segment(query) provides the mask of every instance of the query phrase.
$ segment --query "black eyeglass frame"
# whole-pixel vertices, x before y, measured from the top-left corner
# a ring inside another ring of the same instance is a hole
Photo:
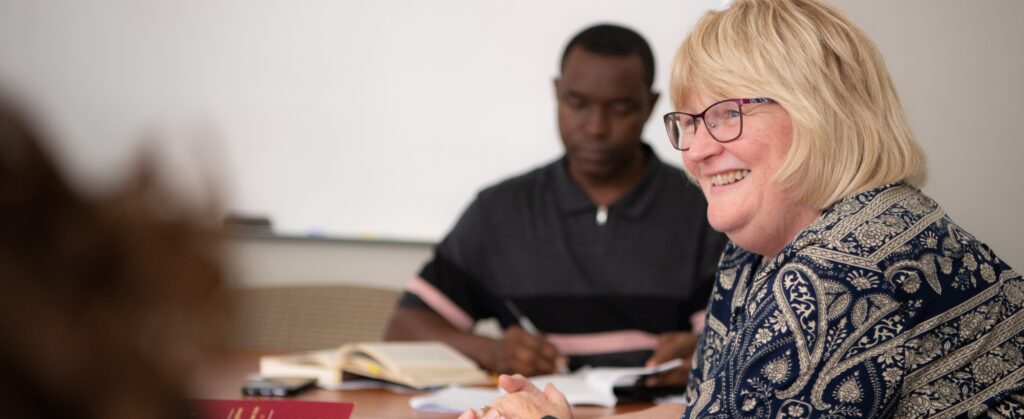
[[[708,128],[709,135],[716,141],[720,143],[726,143],[734,140],[742,135],[743,129],[742,105],[753,103],[757,104],[764,103],[777,103],[773,99],[765,97],[759,98],[738,98],[721,100],[710,105],[703,111],[698,114],[691,114],[683,112],[671,112],[667,113],[663,116],[663,120],[669,140],[673,147],[678,150],[687,151],[690,147],[682,148],[681,144],[682,133],[681,129],[678,138],[674,139],[672,134],[673,130],[672,121],[669,119],[677,115],[684,115],[692,118],[695,135],[697,128],[697,119],[703,120],[707,129],[707,123],[704,117],[707,111],[721,103],[732,102],[738,104],[740,115],[740,127],[735,137],[728,139],[720,139]]]

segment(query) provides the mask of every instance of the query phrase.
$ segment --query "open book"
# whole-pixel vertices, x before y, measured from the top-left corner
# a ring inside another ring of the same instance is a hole
[[[265,356],[260,358],[260,375],[269,377],[284,376],[317,378],[319,387],[340,389],[349,374],[388,382],[417,389],[424,389],[456,384],[474,385],[489,383],[488,377],[473,361],[444,343],[432,341],[411,342],[379,342],[349,343],[339,348],[280,355]]]

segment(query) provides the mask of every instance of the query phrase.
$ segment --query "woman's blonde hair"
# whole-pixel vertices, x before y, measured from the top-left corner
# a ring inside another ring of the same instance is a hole
[[[910,128],[882,57],[874,43],[839,10],[818,0],[737,0],[728,9],[706,13],[680,47],[674,60],[670,89],[675,107],[680,110],[686,93],[697,92],[713,98],[771,97],[786,109],[793,121],[792,145],[775,179],[799,200],[822,209],[858,192],[899,181],[921,188],[926,180],[926,159]]]

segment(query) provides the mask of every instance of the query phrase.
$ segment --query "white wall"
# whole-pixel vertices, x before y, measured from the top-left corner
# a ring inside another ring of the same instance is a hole
[[[353,223],[350,234],[365,232],[432,241],[447,229],[479,186],[558,155],[550,78],[556,73],[559,50],[571,33],[598,19],[633,24],[657,44],[659,85],[663,91],[671,52],[702,9],[719,1],[654,1],[628,4],[615,1],[481,2],[468,0],[355,2],[254,0],[250,1],[0,0],[0,83],[32,98],[61,139],[60,152],[84,179],[111,177],[140,134],[153,127],[187,127],[181,137],[222,138],[221,146],[203,149],[212,161],[229,162],[223,168],[235,207],[259,213],[276,202],[296,205],[296,215],[274,220],[301,233],[316,227],[303,220],[330,217]],[[1014,266],[1024,266],[1024,199],[1020,182],[1024,140],[1016,122],[1024,113],[1024,55],[1019,44],[1024,38],[1024,2],[1012,0],[838,0],[838,4],[876,40],[886,59],[914,128],[930,159],[931,180],[926,189],[956,221],[985,241]],[[276,281],[388,281],[387,286],[404,283],[429,252],[424,245],[417,250],[370,243],[371,257],[356,243],[241,240],[235,259],[245,279],[261,285]],[[439,109],[455,119],[406,124],[397,112],[423,113]],[[675,161],[655,119],[646,134],[666,159]],[[474,64],[497,64],[455,90]],[[493,49],[467,49],[475,39],[487,39]],[[262,175],[252,179],[241,166],[249,164]],[[379,66],[393,58],[395,54],[404,65]],[[521,92],[528,97],[499,111]],[[288,181],[296,173],[313,175],[305,180]],[[348,125],[359,126],[357,134],[343,133]]]
[[[0,0],[0,85],[15,86],[37,102],[65,142],[58,145],[82,181],[90,186],[112,177],[144,133],[156,133],[175,154],[176,173],[188,185],[196,169],[183,162],[190,152],[205,156],[225,183],[232,210],[270,216],[277,230],[288,234],[438,240],[481,186],[559,157],[552,84],[564,44],[574,32],[597,21],[613,21],[642,29],[664,64],[701,11],[721,0],[647,0],[642,7],[615,0],[428,1],[412,0],[337,1],[333,0]],[[649,123],[647,135],[664,154],[671,150],[656,118]],[[658,66],[658,89],[667,85],[667,65]],[[670,110],[663,100],[657,114]]]
[[[401,290],[413,276],[418,273],[421,266],[430,256],[432,245],[425,243],[373,242],[344,240],[276,237],[238,236],[231,240],[229,259],[237,285],[245,287],[264,287],[286,285],[319,285],[343,283]]]
[[[913,127],[929,158],[930,181],[924,190],[938,201],[954,220],[988,244],[1003,258],[1019,270],[1024,268],[1024,190],[1021,185],[1024,171],[1020,162],[1024,155],[1024,136],[1020,122],[1024,115],[1024,47],[1024,2],[1013,0],[982,0],[970,1],[948,0],[838,0],[837,4],[876,41],[885,58]]]

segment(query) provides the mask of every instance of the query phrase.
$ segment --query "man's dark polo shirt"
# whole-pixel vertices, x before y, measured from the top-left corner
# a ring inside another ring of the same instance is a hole
[[[651,355],[658,333],[690,329],[690,315],[706,307],[719,257],[726,239],[708,226],[706,219],[706,203],[700,190],[687,180],[683,172],[660,161],[645,143],[649,164],[641,183],[607,208],[606,222],[598,223],[598,209],[568,176],[564,158],[481,191],[448,236],[436,248],[433,258],[413,281],[399,303],[403,307],[430,307],[464,331],[476,320],[495,317],[504,328],[517,322],[504,303],[509,299],[571,360],[569,365],[640,365]]]

